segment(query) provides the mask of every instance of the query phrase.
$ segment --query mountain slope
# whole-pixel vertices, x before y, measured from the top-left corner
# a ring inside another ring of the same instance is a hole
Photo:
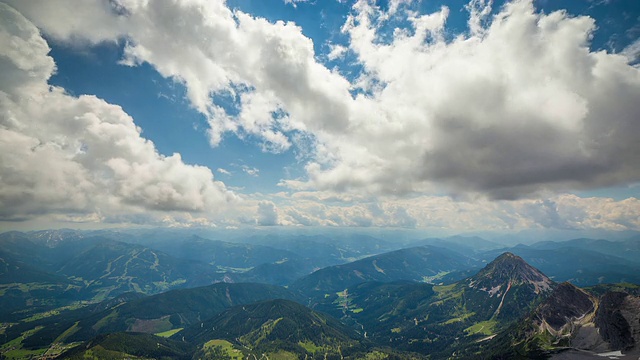
[[[19,319],[28,317],[36,313],[45,311],[64,306],[81,299],[80,291],[81,285],[70,281],[64,277],[44,271],[14,258],[0,250],[0,322],[8,321],[13,322]]]
[[[0,284],[23,283],[58,283],[66,285],[72,283],[65,278],[65,277],[43,271],[21,261],[13,259],[12,257],[5,254],[0,250]]]
[[[269,357],[283,350],[301,358],[308,355],[321,354],[325,356],[341,354],[341,350],[358,345],[359,338],[355,332],[329,316],[313,311],[297,303],[288,300],[276,299],[253,304],[234,307],[210,319],[175,334],[173,338],[196,344],[204,344],[212,340],[226,340],[249,350],[253,354],[265,354]]]
[[[464,281],[468,288],[467,301],[473,308],[477,308],[482,312],[486,313],[488,309],[487,302],[496,304],[489,307],[493,313],[492,317],[515,318],[522,314],[521,309],[525,309],[535,302],[539,295],[549,292],[555,284],[548,277],[516,255],[507,252],[501,255],[489,264],[474,276]]]
[[[61,358],[75,360],[94,359],[147,359],[186,360],[191,359],[194,348],[190,345],[186,343],[148,334],[140,333],[113,333],[96,337],[83,346],[71,350],[63,354]]]
[[[32,266],[40,270],[51,272],[55,272],[59,267],[70,259],[104,241],[111,241],[110,239],[99,236],[85,236],[78,232],[67,230],[69,231],[44,231],[24,233],[14,231],[0,234],[0,248],[4,254],[6,254],[16,260]]]
[[[299,258],[296,254],[288,251],[267,246],[259,245],[234,243],[216,240],[207,239],[197,236],[192,236],[185,239],[175,239],[167,241],[154,241],[150,239],[144,242],[144,245],[170,254],[178,258],[196,261],[212,265],[219,270],[246,270],[265,263],[273,263],[285,259]]]
[[[570,283],[566,282],[559,285],[555,290],[536,310],[533,315],[535,322],[542,328],[557,335],[562,334],[566,327],[582,319],[588,314],[594,311],[597,305],[597,299],[583,290]]]
[[[268,246],[286,250],[292,252],[313,263],[314,266],[320,268],[351,262],[361,258],[395,250],[402,248],[396,242],[390,242],[366,235],[360,234],[352,234],[350,235],[275,235],[255,236],[239,240],[246,243],[268,245]]]
[[[317,271],[294,282],[290,288],[308,295],[329,293],[339,291],[362,282],[373,281],[387,282],[401,280],[424,281],[422,280],[442,281],[442,277],[454,272],[471,269],[475,264],[473,260],[465,256],[446,249],[429,246],[418,247],[398,250],[366,258],[346,264],[328,267]]]
[[[502,248],[503,245],[475,236],[471,237],[463,236],[451,236],[453,237],[441,238],[429,238],[418,241],[413,244],[418,245],[422,245],[420,246],[428,245],[446,248],[462,254],[471,254],[489,251]]]
[[[226,277],[234,282],[247,282],[262,283],[285,286],[304,276],[310,274],[313,270],[313,264],[307,261],[299,259],[287,259],[289,258],[273,263],[267,263],[259,265],[245,272],[237,273],[227,273]]]
[[[495,335],[526,314],[549,294],[555,285],[550,279],[518,257],[510,253],[505,253],[494,260],[474,276],[449,285],[437,285],[409,283],[365,283],[348,288],[344,291],[319,300],[318,308],[328,312],[366,333],[368,337],[377,343],[384,343],[398,349],[430,354],[436,358],[450,354],[463,344],[472,343]]]
[[[126,292],[133,291],[151,294],[174,288],[206,285],[220,280],[220,275],[215,273],[215,269],[207,265],[196,262],[177,259],[167,254],[141,246],[116,241],[104,240],[94,246],[70,259],[59,268],[58,273],[84,282],[86,291],[90,293],[94,300],[102,300]]]
[[[196,288],[175,290],[151,296],[140,297],[140,295],[132,296],[123,295],[118,298],[104,302],[98,306],[63,312],[57,315],[31,321],[25,321],[6,329],[6,341],[18,338],[22,333],[37,328],[41,329],[35,335],[25,339],[24,343],[33,348],[38,348],[46,346],[64,334],[63,342],[85,341],[101,334],[128,331],[155,333],[181,328],[213,316],[232,306],[277,298],[296,299],[295,295],[286,289],[275,286],[259,284],[233,284],[219,283],[208,286]]]
[[[578,358],[591,359],[602,358],[615,351],[621,351],[626,355],[620,355],[615,358],[637,358],[640,354],[640,298],[623,292],[607,292],[599,297],[589,293],[569,283],[563,283],[527,317],[511,326],[492,340],[460,351],[461,357],[474,358],[488,358],[492,357],[511,358],[521,357],[534,358],[546,358],[550,357],[562,359]]]
[[[564,248],[575,248],[599,253],[624,259],[637,264],[640,263],[640,237],[614,241],[599,239],[594,239],[582,238],[563,241],[549,241],[534,243],[529,247],[542,250],[554,250]]]
[[[13,231],[0,234],[0,248],[4,257],[8,257],[15,261],[21,261],[30,265],[36,265],[44,262],[45,258],[42,247],[29,239],[27,235],[21,232]]]

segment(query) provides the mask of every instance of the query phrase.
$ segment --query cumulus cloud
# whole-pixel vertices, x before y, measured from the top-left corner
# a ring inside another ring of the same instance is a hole
[[[211,145],[219,145],[225,132],[260,139],[264,151],[281,152],[296,147],[310,147],[305,178],[284,180],[282,184],[299,192],[283,200],[245,203],[247,223],[349,226],[389,226],[470,229],[515,229],[531,227],[638,229],[637,199],[618,200],[547,194],[557,190],[624,184],[640,181],[640,120],[640,70],[628,64],[636,47],[632,45],[621,55],[589,50],[589,41],[597,26],[592,19],[560,11],[544,14],[536,11],[531,0],[514,0],[495,12],[490,1],[474,0],[467,5],[469,32],[451,37],[446,25],[450,8],[429,15],[399,11],[410,1],[396,0],[384,12],[372,1],[357,1],[342,30],[349,38],[348,48],[334,47],[330,58],[350,52],[364,71],[355,79],[348,79],[320,63],[311,42],[294,23],[272,22],[236,10],[231,11],[222,0],[179,2],[136,1],[84,2],[53,0],[44,5],[16,0],[13,4],[54,39],[74,42],[127,41],[123,63],[132,66],[147,62],[166,77],[185,84],[191,105],[208,117]],[[23,207],[19,215],[40,212],[26,200],[29,195],[49,209],[83,211],[98,204],[184,210],[216,208],[228,193],[221,183],[211,182],[210,170],[184,165],[177,155],[165,158],[156,153],[152,144],[141,138],[131,119],[118,108],[93,97],[72,98],[59,89],[46,89],[46,80],[55,67],[39,34],[19,36],[29,47],[4,39],[2,65],[22,69],[0,72],[5,94],[2,145],[11,156],[3,157],[4,200]],[[118,156],[109,155],[105,144],[59,119],[70,117],[100,134],[119,131],[117,137],[130,139],[114,146]],[[53,121],[38,131],[23,121],[28,115],[41,120],[46,110]],[[396,16],[403,16],[409,25],[387,34]],[[26,194],[19,185],[23,178],[36,179],[29,189],[40,189]],[[155,171],[164,174],[154,186],[144,174]],[[36,94],[33,107],[14,93],[27,94]],[[231,111],[221,106],[220,97],[233,104]],[[545,194],[542,200],[525,199],[530,194]],[[182,179],[183,168],[198,175]],[[48,184],[38,180],[54,170]],[[457,197],[424,195],[449,192]],[[71,191],[70,182],[82,191]],[[402,199],[385,195],[403,194]],[[93,163],[85,157],[102,159]],[[51,134],[64,134],[52,140]]]
[[[0,174],[0,220],[20,220],[51,213],[67,215],[69,221],[109,221],[108,218],[146,211],[157,212],[216,212],[220,207],[233,201],[236,196],[220,182],[215,181],[209,168],[184,164],[179,154],[164,156],[159,154],[152,143],[140,136],[141,131],[121,108],[89,95],[77,97],[68,95],[64,90],[46,84],[56,66],[48,54],[49,48],[36,27],[10,6],[0,3],[0,78]]]
[[[89,44],[93,44],[105,41],[113,41],[123,34],[127,26],[126,17],[126,9],[117,2],[107,1],[86,1],[74,3],[64,0],[56,0],[40,2],[36,1],[3,0],[8,4],[19,11],[22,15],[34,22],[38,27],[47,29],[47,34],[57,39],[71,39],[78,42]],[[71,12],[79,16],[70,16]]]
[[[420,190],[435,184],[455,193],[473,191],[485,193],[495,198],[514,198],[547,188],[590,187],[636,181],[640,176],[638,164],[640,145],[629,135],[640,131],[640,104],[632,99],[640,97],[640,71],[628,65],[624,57],[603,52],[590,52],[588,41],[596,26],[589,17],[572,17],[563,12],[537,14],[530,1],[514,1],[508,4],[483,27],[487,13],[479,2],[471,9],[472,34],[445,41],[445,27],[449,9],[443,7],[440,12],[410,18],[412,25],[410,29],[396,31],[392,42],[384,43],[379,37],[380,17],[386,15],[368,1],[359,1],[343,29],[351,38],[351,48],[366,69],[359,82],[370,95],[355,98],[349,129],[355,130],[333,143],[340,159],[328,167],[320,162],[307,166],[311,182],[315,187],[350,188],[368,187],[388,192]]]
[[[498,201],[482,198],[470,200],[458,199],[447,196],[374,197],[337,201],[325,201],[330,195],[326,192],[306,192],[303,197],[298,193],[289,195],[282,193],[274,199],[279,213],[278,223],[283,225],[300,226],[371,227],[416,228],[444,231],[518,231],[526,229],[592,230],[597,229],[616,231],[625,230],[640,230],[640,200],[633,198],[618,200],[597,197],[585,198],[570,194],[550,195],[535,199],[503,200]],[[340,194],[335,194],[334,198],[339,198]]]
[[[278,212],[276,207],[274,203],[269,201],[260,201],[258,204],[256,223],[261,226],[271,226],[278,225]]]
[[[346,111],[345,102],[349,97],[349,82],[316,62],[312,41],[304,36],[297,25],[280,21],[273,23],[261,18],[256,18],[240,11],[231,11],[222,0],[183,2],[156,2],[125,0],[111,2],[113,9],[108,11],[99,6],[76,7],[73,1],[57,0],[58,12],[67,11],[78,17],[95,18],[96,24],[117,23],[117,30],[100,32],[88,38],[95,42],[102,34],[104,42],[126,39],[125,57],[121,63],[133,66],[145,62],[151,64],[164,76],[185,83],[190,104],[209,118],[210,143],[215,146],[221,142],[223,132],[233,132],[242,137],[250,135],[262,140],[264,150],[276,152],[286,150],[291,144],[286,134],[293,131],[343,127]],[[15,2],[17,8],[22,9],[48,33],[59,40],[72,41],[83,38],[85,24],[77,24],[74,32],[63,20],[49,21],[49,14],[30,4]],[[218,103],[210,101],[220,96],[237,104],[237,108],[229,113]]]
[[[69,11],[92,20],[73,20],[73,24],[51,20],[49,14],[28,2],[17,2],[48,34],[70,41],[84,37],[89,41],[127,39],[124,63],[132,65],[148,62],[163,75],[185,84],[191,104],[209,118],[211,144],[218,145],[225,131],[261,139],[264,151],[282,152],[297,144],[298,139],[312,137],[314,146],[311,160],[306,164],[306,178],[284,180],[283,184],[294,189],[357,191],[381,194],[422,192],[479,193],[501,199],[514,199],[541,191],[623,184],[640,180],[640,144],[634,136],[640,132],[640,70],[629,65],[627,56],[589,50],[589,40],[596,26],[591,18],[558,11],[547,14],[537,12],[530,0],[513,0],[494,13],[490,1],[474,0],[467,5],[469,32],[452,38],[447,33],[448,7],[431,14],[398,11],[410,1],[393,0],[385,12],[368,0],[357,1],[342,30],[350,39],[348,46],[364,70],[353,82],[318,62],[312,43],[294,23],[272,22],[236,10],[231,11],[222,0],[181,2],[115,1],[105,9],[105,4],[76,6],[75,2],[56,0],[57,12]],[[404,16],[409,26],[395,29],[391,38],[382,36],[394,17]],[[236,105],[229,114],[215,99],[220,96]],[[98,24],[85,35],[83,21]],[[345,50],[336,46],[330,56],[339,56]]]

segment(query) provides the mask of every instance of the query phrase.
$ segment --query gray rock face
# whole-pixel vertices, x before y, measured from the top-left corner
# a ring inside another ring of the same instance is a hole
[[[626,354],[635,354],[640,352],[640,298],[623,292],[608,292],[601,296],[593,317],[593,321],[585,324],[577,328],[573,335],[571,346],[576,349],[587,350],[594,353],[604,353],[614,351],[621,351]]]
[[[633,296],[629,295],[630,296],[625,297],[623,302],[620,308],[620,313],[626,320],[629,325],[629,329],[636,349],[640,348],[640,297]]]
[[[596,313],[595,319],[595,323],[603,340],[609,343],[611,350],[625,350],[631,348],[634,344],[634,340],[631,333],[631,327],[626,318],[622,315],[621,309],[625,301],[629,294],[618,292],[609,292],[602,296],[600,300],[600,305]]]
[[[539,321],[544,321],[552,328],[557,331],[561,330],[565,325],[595,310],[594,299],[584,291],[569,283],[566,282],[559,285],[544,303],[538,308],[537,315]]]
[[[554,359],[586,358],[610,358],[625,359],[629,358],[638,359],[635,355],[640,353],[640,297],[621,291],[609,291],[597,297],[569,283],[562,283],[557,286],[552,294],[540,304],[534,313],[532,319],[536,329],[535,334],[547,333],[550,337],[545,346],[555,347],[560,352],[551,357]]]

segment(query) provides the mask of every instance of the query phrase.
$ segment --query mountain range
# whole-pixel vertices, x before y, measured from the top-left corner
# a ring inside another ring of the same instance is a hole
[[[254,238],[243,242],[229,243],[190,236],[183,238],[167,237],[156,242],[120,234],[67,232],[0,233],[0,355],[6,358],[163,358],[172,359],[301,358],[386,359],[451,358],[588,358],[610,353],[621,356],[636,356],[640,339],[640,287],[635,279],[639,266],[632,256],[620,256],[620,250],[600,250],[604,241],[579,239],[561,243],[541,243],[503,248],[492,242],[473,238],[435,239],[413,242],[417,247],[395,249],[387,242],[368,237],[366,246],[356,247],[349,238],[330,241],[314,262],[308,259],[314,254],[301,246],[302,237],[285,238],[269,247]],[[632,239],[621,243],[632,254],[636,243]]]

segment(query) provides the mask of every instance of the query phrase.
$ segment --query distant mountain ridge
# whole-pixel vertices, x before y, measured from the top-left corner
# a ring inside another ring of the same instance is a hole
[[[506,251],[511,252],[521,257],[533,266],[550,275],[553,280],[558,282],[569,281],[579,286],[587,286],[602,283],[610,283],[627,282],[640,283],[640,264],[617,256],[604,254],[593,250],[556,245],[553,249],[539,249],[535,247],[521,245],[511,248],[490,251],[480,255],[486,260],[492,259]]]
[[[292,284],[291,288],[306,294],[335,292],[360,283],[370,281],[381,281],[385,282],[401,280],[424,281],[424,280],[441,282],[444,277],[451,278],[451,273],[456,273],[473,268],[477,263],[472,259],[447,249],[430,246],[423,246],[413,248],[403,249],[369,257],[346,264],[328,267],[317,271],[298,280]]]

